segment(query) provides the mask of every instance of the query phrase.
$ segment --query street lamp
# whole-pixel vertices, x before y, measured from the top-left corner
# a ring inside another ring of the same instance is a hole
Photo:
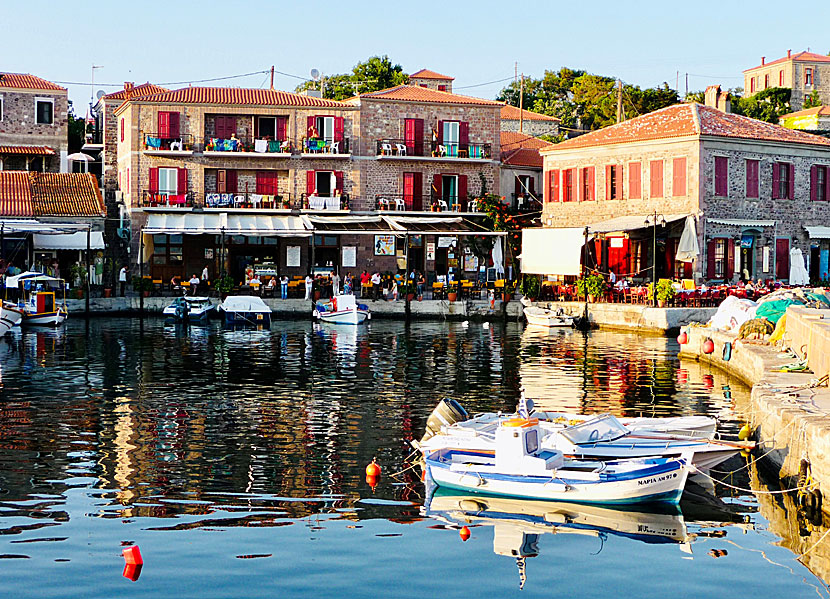
[[[657,284],[656,269],[656,234],[658,224],[665,229],[666,221],[663,215],[655,211],[654,214],[646,217],[645,222],[646,227],[653,226],[653,247],[651,272],[652,294],[652,307],[656,306],[656,288]]]

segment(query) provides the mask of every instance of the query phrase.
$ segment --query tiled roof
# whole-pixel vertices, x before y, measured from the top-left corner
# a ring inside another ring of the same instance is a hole
[[[31,177],[33,214],[37,216],[105,216],[105,206],[95,176],[90,173],[30,173]]]
[[[785,119],[793,117],[799,117],[815,115],[822,116],[830,116],[830,105],[823,105],[795,112],[789,113],[783,115],[778,119]]]
[[[60,91],[67,91],[65,88],[41,78],[30,74],[0,72],[0,87],[4,87],[24,89]]]
[[[517,107],[506,104],[501,108],[501,120],[520,120],[520,114],[522,119],[522,120],[558,122],[562,120],[556,117],[537,113],[526,110],[522,110]]]
[[[150,94],[162,93],[169,91],[168,89],[147,82],[133,87],[131,97],[137,97]],[[122,100],[126,99],[126,90],[122,89],[120,90],[103,96],[103,99],[110,100]]]
[[[749,69],[742,71],[745,72],[793,60],[797,61],[820,62],[830,62],[830,56],[805,51],[793,54],[789,57],[784,57],[771,62],[767,62],[762,65],[758,65]]]
[[[501,162],[507,166],[511,166],[537,168],[543,168],[543,159],[538,149],[524,148],[519,148],[502,154]]]
[[[152,102],[178,104],[212,104],[309,107],[323,107],[342,108],[347,106],[338,101],[313,97],[277,90],[216,87],[188,87],[180,89],[145,95],[139,98],[132,96],[131,101]]]
[[[552,144],[536,137],[524,133],[505,131],[500,131],[501,151],[507,151],[521,147],[539,149]]]
[[[760,141],[798,143],[830,147],[830,139],[820,137],[740,115],[725,113],[717,109],[694,103],[675,105],[652,112],[618,124],[570,139],[542,150],[543,154],[577,148],[592,147],[661,139],[706,136],[749,139]]]
[[[422,69],[408,76],[411,78],[431,79],[448,80],[453,80],[455,78],[444,75],[438,73],[427,69]]]
[[[22,171],[0,171],[0,216],[32,216],[31,187],[29,175],[30,173]]]
[[[486,106],[501,106],[502,103],[484,99],[466,96],[409,85],[399,86],[362,94],[356,98],[395,100],[432,103],[463,104]]]
[[[4,145],[0,147],[0,155],[11,155],[9,154],[34,156],[41,155],[45,156],[48,155],[55,155],[56,152],[51,148],[47,146],[8,146]]]
[[[551,144],[534,137],[522,133],[501,131],[500,135],[501,143],[501,162],[505,165],[541,168],[543,162],[539,150]]]

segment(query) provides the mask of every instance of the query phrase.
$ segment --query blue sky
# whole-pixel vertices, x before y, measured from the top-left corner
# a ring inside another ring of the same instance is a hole
[[[410,73],[423,67],[454,76],[457,92],[491,98],[508,82],[462,88],[513,77],[515,61],[524,73],[538,78],[545,70],[568,66],[613,76],[644,87],[667,82],[674,87],[678,70],[682,93],[685,73],[690,73],[690,90],[698,90],[713,82],[729,87],[742,86],[741,70],[759,64],[761,55],[771,61],[784,55],[788,49],[830,53],[830,38],[825,31],[830,18],[830,2],[814,2],[792,10],[778,2],[609,2],[461,1],[375,2],[246,0],[189,2],[145,0],[129,3],[75,1],[68,3],[0,0],[0,70],[30,72],[54,81],[89,82],[92,64],[104,66],[94,76],[99,83],[179,82],[262,71],[273,65],[279,71],[307,78],[311,67],[330,74],[349,71],[355,63],[375,54],[386,54]],[[209,85],[267,86],[266,75],[260,74]],[[71,99],[85,108],[91,94],[89,85],[68,85]],[[301,80],[278,74],[274,85],[291,91]],[[95,89],[116,90],[97,84]]]

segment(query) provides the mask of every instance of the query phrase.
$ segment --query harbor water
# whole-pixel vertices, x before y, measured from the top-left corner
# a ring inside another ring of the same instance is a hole
[[[754,597],[828,597],[829,541],[804,545],[803,538],[823,538],[823,522],[804,520],[791,497],[779,495],[767,476],[736,456],[713,473],[723,484],[700,481],[678,509],[615,510],[555,504],[513,502],[441,492],[428,496],[417,468],[406,468],[412,439],[419,439],[431,410],[442,396],[458,399],[469,412],[513,410],[523,393],[543,408],[634,416],[710,415],[718,418],[723,435],[736,435],[749,389],[706,366],[679,361],[674,340],[618,332],[537,331],[518,324],[374,321],[362,327],[321,327],[305,321],[275,321],[269,330],[225,330],[218,324],[175,327],[158,318],[71,319],[61,330],[20,330],[0,340],[0,581],[7,597],[510,597],[608,597],[718,597],[738,593]],[[145,563],[136,580],[123,576],[123,548],[138,545]],[[375,457],[384,470],[376,486],[369,486],[363,469]],[[811,570],[797,557],[809,548]]]

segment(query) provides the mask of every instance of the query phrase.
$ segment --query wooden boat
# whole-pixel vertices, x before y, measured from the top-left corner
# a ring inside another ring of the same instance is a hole
[[[205,297],[192,297],[186,296],[184,297],[176,298],[170,305],[164,308],[163,313],[167,318],[179,321],[200,321],[208,318],[214,307],[209,298]]]
[[[313,316],[323,322],[333,324],[344,324],[355,325],[360,324],[371,318],[371,314],[367,305],[357,303],[354,295],[340,295],[333,297],[327,301],[317,301],[313,310]]]
[[[10,331],[15,326],[19,325],[23,319],[23,311],[14,304],[10,302],[3,302],[0,306],[0,336],[4,335]]]
[[[271,309],[266,305],[262,299],[256,296],[229,296],[219,305],[218,310],[223,314],[224,322],[230,325],[259,326],[270,326],[271,316]]]
[[[52,277],[39,272],[30,271],[17,275],[7,277],[5,284],[7,293],[11,290],[15,290],[15,294],[18,298],[17,307],[21,310],[23,315],[22,324],[36,326],[58,326],[64,322],[68,316],[68,311],[65,305],[65,284],[63,279]]]
[[[543,327],[572,327],[574,322],[573,317],[565,314],[561,309],[553,310],[537,306],[525,306],[523,311],[528,324]]]
[[[426,477],[438,486],[491,495],[544,500],[607,504],[667,503],[678,504],[689,472],[686,458],[655,457],[606,461],[589,461],[565,458],[561,451],[544,449],[540,446],[541,433],[538,420],[531,418],[516,418],[500,422],[495,433],[494,452],[484,452],[473,449],[443,448],[428,453],[425,457]]]

